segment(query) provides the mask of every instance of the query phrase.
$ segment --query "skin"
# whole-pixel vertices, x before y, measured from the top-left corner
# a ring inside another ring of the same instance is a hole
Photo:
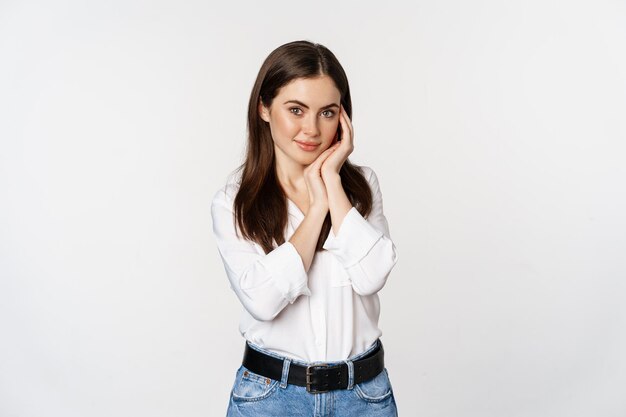
[[[352,124],[340,101],[340,93],[330,77],[325,75],[314,78],[297,79],[282,87],[268,108],[259,102],[259,115],[265,122],[269,123],[274,145],[278,178],[289,198],[297,204],[305,215],[303,220],[289,240],[301,256],[306,272],[310,268],[315,252],[315,247],[326,215],[330,210],[333,232],[338,234],[343,219],[352,206],[342,186],[339,171],[345,161],[354,149]],[[312,142],[321,144],[313,151],[301,150],[296,141]],[[337,128],[340,124],[342,131],[342,141],[336,142]],[[288,102],[296,100],[304,105]]]

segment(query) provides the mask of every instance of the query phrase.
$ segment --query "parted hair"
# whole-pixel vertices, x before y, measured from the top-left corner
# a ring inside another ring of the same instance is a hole
[[[340,100],[348,115],[352,120],[352,105],[348,81],[344,70],[333,53],[325,46],[307,41],[301,40],[287,43],[278,47],[267,56],[260,69],[250,95],[247,120],[247,142],[244,161],[234,172],[241,172],[238,191],[234,199],[234,219],[244,238],[258,243],[266,254],[285,242],[284,234],[288,220],[287,197],[276,175],[275,152],[269,124],[259,116],[259,103],[269,107],[281,88],[297,78],[313,78],[323,75],[329,76],[334,82],[341,95]],[[363,217],[368,216],[372,208],[372,196],[369,184],[358,166],[346,160],[339,171],[341,182],[348,198]],[[321,250],[332,226],[329,212],[324,221],[316,247],[316,251]]]

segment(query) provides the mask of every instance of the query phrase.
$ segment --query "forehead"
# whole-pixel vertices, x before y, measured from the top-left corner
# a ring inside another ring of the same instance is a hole
[[[314,78],[299,78],[292,81],[281,88],[276,97],[283,102],[290,99],[302,101],[306,104],[324,106],[333,103],[339,103],[341,95],[334,82],[329,76],[321,76]]]

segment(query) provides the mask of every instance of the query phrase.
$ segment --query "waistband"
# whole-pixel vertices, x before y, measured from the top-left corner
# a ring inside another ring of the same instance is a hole
[[[382,372],[384,368],[384,350],[379,338],[372,346],[362,353],[353,356],[343,361],[327,362],[318,362],[308,363],[287,358],[261,348],[259,349],[252,343],[246,342],[242,365],[252,372],[272,379],[281,381],[281,387],[291,384],[306,387],[307,391],[314,394],[340,389],[352,389],[353,385],[372,379]]]

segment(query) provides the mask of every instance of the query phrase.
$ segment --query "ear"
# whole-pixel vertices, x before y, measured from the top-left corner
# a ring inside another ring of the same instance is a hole
[[[264,105],[261,99],[259,100],[258,111],[260,116],[264,121],[269,123],[270,118],[269,115],[269,109],[266,107]]]

